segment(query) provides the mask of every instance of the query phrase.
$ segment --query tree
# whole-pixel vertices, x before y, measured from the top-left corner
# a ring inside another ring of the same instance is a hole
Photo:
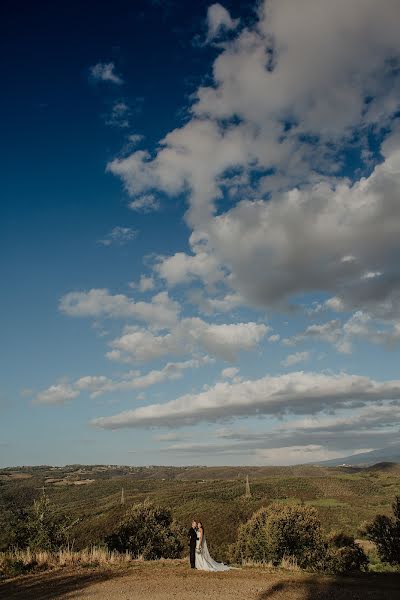
[[[326,556],[326,550],[321,525],[318,519],[315,509],[307,506],[285,506],[273,504],[266,508],[262,508],[258,511],[244,524],[239,527],[238,538],[232,557],[237,561],[249,560],[259,562],[271,562],[278,565],[284,557],[295,557],[300,567],[315,570],[321,570]]]
[[[383,562],[387,562],[392,565],[400,565],[400,496],[396,496],[392,505],[393,513],[393,517],[382,515],[377,515],[372,522],[366,524],[363,528],[363,533],[367,538],[375,543],[377,547],[379,557]]]
[[[0,551],[4,551],[11,547],[26,547],[26,526],[30,510],[37,493],[34,488],[22,486],[18,488],[18,494],[13,493],[8,491],[0,482]]]
[[[135,505],[129,509],[119,525],[115,533],[107,537],[105,541],[109,549],[124,552],[128,551],[134,559],[142,556],[146,560],[155,560],[161,558],[179,558],[183,549],[182,532],[173,522],[171,511],[148,502]]]
[[[10,517],[10,526],[14,535],[9,536],[8,545],[20,548],[28,548],[39,550],[57,550],[69,542],[68,535],[70,529],[77,521],[66,515],[58,511],[56,506],[51,502],[47,495],[43,494],[39,499],[35,500],[29,508],[20,508],[16,506],[12,511]]]
[[[339,575],[364,571],[368,570],[368,559],[363,550],[355,541],[354,537],[341,533],[333,532],[327,539],[328,546],[325,566],[325,570],[331,573]]]

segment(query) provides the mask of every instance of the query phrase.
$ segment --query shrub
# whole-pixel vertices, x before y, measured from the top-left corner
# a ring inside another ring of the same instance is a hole
[[[73,521],[72,518],[58,511],[56,506],[49,500],[48,496],[44,494],[28,508],[21,508],[15,505],[9,513],[8,528],[6,538],[8,542],[7,547],[23,549],[29,547],[34,550],[41,550],[52,551],[57,550],[68,543],[69,530],[78,520]]]
[[[315,509],[307,506],[294,505],[283,506],[274,504],[266,508],[262,508],[258,511],[243,525],[239,526],[238,540],[234,548],[233,557],[238,562],[249,560],[259,562],[271,562],[276,565],[289,556],[294,557],[300,567],[315,570],[322,570],[326,556],[326,552],[321,525],[318,519]]]
[[[36,567],[36,563],[32,562],[28,563],[29,564],[25,563],[21,560],[7,557],[2,562],[0,566],[0,574],[4,577],[8,578],[15,577],[19,575],[25,574],[32,570]]]
[[[363,550],[355,541],[354,537],[341,533],[333,532],[327,539],[327,553],[325,566],[325,570],[333,574],[344,574],[365,571],[368,569],[368,559]]]
[[[183,549],[182,538],[182,532],[173,522],[170,510],[146,502],[133,506],[126,514],[116,532],[106,538],[106,543],[109,549],[124,552],[128,551],[133,558],[142,557],[146,560],[155,560],[161,558],[179,558]]]
[[[370,540],[376,544],[379,556],[382,561],[394,565],[400,565],[400,496],[396,496],[395,500],[392,506],[393,512],[393,517],[382,515],[377,515],[373,521],[364,525],[362,533]]]
[[[59,549],[63,546],[68,543],[68,535],[70,529],[76,522],[66,515],[58,512],[56,507],[49,499],[45,494],[38,499],[34,501],[33,506],[27,511],[25,522],[21,528],[19,547],[28,547],[32,549],[53,551]]]

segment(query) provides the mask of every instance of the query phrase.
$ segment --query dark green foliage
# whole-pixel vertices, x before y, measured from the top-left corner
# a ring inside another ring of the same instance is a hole
[[[160,558],[179,558],[183,550],[182,531],[173,523],[171,510],[157,506],[147,502],[136,505],[129,509],[120,524],[116,532],[106,538],[106,543],[109,549],[124,552],[128,551],[134,559],[142,556],[146,560],[156,560]]]
[[[363,534],[376,544],[379,556],[382,561],[394,565],[400,565],[400,496],[396,496],[395,500],[392,506],[393,512],[393,517],[382,515],[377,515],[372,522],[366,524],[363,528]]]
[[[27,565],[22,561],[16,559],[6,558],[3,562],[0,569],[0,574],[4,577],[13,577],[24,574],[28,572],[33,569],[36,564],[31,563]]]
[[[26,526],[27,516],[37,494],[35,490],[30,487],[19,487],[16,494],[10,490],[4,489],[6,487],[0,485],[0,551],[4,551],[11,547],[23,547],[26,534]]]
[[[10,547],[17,547],[21,549],[29,547],[33,550],[57,550],[69,542],[68,537],[70,528],[75,524],[70,517],[59,513],[54,505],[46,495],[42,495],[39,499],[34,501],[33,505],[28,509],[16,509],[11,515],[11,525],[13,532]]]
[[[328,546],[325,566],[324,570],[333,574],[340,575],[354,573],[367,570],[369,561],[363,550],[355,541],[353,536],[335,532],[326,538]]]
[[[254,514],[248,522],[240,526],[238,532],[238,540],[234,548],[233,557],[236,561],[271,562],[278,565],[284,557],[295,557],[300,567],[311,570],[319,570],[324,563],[326,552],[321,525],[318,519],[315,509],[307,506],[295,505],[280,505],[274,504],[266,508],[262,508]]]

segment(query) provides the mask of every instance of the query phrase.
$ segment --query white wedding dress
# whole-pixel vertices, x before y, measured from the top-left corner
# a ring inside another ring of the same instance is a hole
[[[201,547],[199,538],[196,543],[195,566],[197,570],[210,571],[218,572],[223,571],[227,571],[232,568],[222,563],[219,563],[212,559],[209,553],[206,540],[205,535],[203,535],[203,539]]]

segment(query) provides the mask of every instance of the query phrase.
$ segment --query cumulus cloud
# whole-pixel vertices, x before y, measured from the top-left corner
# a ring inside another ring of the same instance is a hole
[[[112,416],[98,418],[93,421],[94,425],[104,428],[116,429],[126,427],[179,427],[205,422],[212,423],[234,418],[255,415],[317,414],[322,412],[362,406],[390,399],[400,401],[400,380],[378,382],[367,377],[347,374],[329,375],[317,373],[294,372],[286,375],[276,376],[268,376],[255,380],[249,380],[236,383],[219,382],[214,386],[197,394],[187,394],[169,402],[144,406]]]
[[[282,366],[288,367],[292,366],[301,362],[307,361],[309,358],[310,353],[308,351],[304,351],[302,352],[298,352],[288,355],[281,363]]]
[[[178,252],[172,256],[160,258],[154,269],[162,279],[172,286],[182,283],[187,283],[193,279],[198,278],[209,283],[214,283],[223,277],[217,259],[207,252],[200,252],[192,256],[182,252]]]
[[[122,335],[111,342],[112,350],[106,355],[112,360],[130,362],[151,360],[169,355],[181,355],[198,351],[205,351],[209,354],[227,361],[235,361],[240,351],[252,351],[263,338],[269,329],[265,324],[252,322],[223,324],[209,323],[196,317],[182,319],[171,330],[161,334],[155,333],[147,329],[134,326],[129,326],[125,328]]]
[[[232,19],[228,11],[220,3],[216,3],[208,7],[207,16],[207,42],[217,39],[222,32],[236,29],[239,23],[239,19]]]
[[[160,203],[158,199],[152,194],[146,194],[136,198],[128,205],[130,209],[137,212],[146,213],[155,212],[160,209]]]
[[[139,282],[137,282],[133,281],[129,283],[129,287],[133,289],[139,289],[139,291],[143,293],[154,290],[156,286],[156,284],[155,280],[153,276],[147,276],[143,274],[140,277]]]
[[[356,132],[362,132],[367,127],[386,128],[397,111],[400,85],[395,73],[400,55],[400,43],[397,30],[398,4],[396,0],[385,0],[385,8],[373,0],[337,1],[304,0],[300,13],[293,19],[293,3],[289,0],[272,0],[261,4],[257,21],[226,42],[214,63],[212,85],[197,89],[187,123],[167,134],[154,154],[143,149],[111,162],[107,168],[122,179],[129,194],[135,196],[158,189],[172,196],[187,192],[189,203],[187,220],[197,238],[205,240],[207,251],[196,246],[193,256],[180,254],[162,261],[158,270],[172,282],[192,277],[209,277],[199,265],[212,261],[228,272],[226,282],[251,304],[270,307],[286,305],[297,295],[325,291],[350,308],[375,309],[387,315],[399,306],[400,276],[396,257],[399,250],[398,234],[400,214],[397,201],[400,190],[399,136],[394,132],[381,147],[383,160],[369,176],[353,182],[336,175],[340,165],[340,153]],[[237,202],[227,210],[218,212],[218,202],[230,188],[237,189],[238,172],[245,183],[247,174],[257,175],[242,186]]]
[[[290,338],[285,338],[282,343],[287,346],[292,346],[303,342],[307,340],[314,340],[326,342],[334,345],[339,352],[348,353],[351,351],[351,341],[348,335],[346,335],[343,324],[338,318],[324,323],[315,323],[309,326],[302,332]]]
[[[340,353],[350,353],[352,350],[352,344],[354,340],[365,340],[375,344],[381,344],[391,347],[397,346],[400,342],[400,319],[393,319],[389,320],[374,318],[368,313],[363,311],[357,311],[344,322],[338,319],[331,320],[324,323],[310,325],[302,332],[290,338],[285,338],[282,343],[287,346],[292,346],[310,340],[316,340],[326,342],[332,344]]]
[[[238,307],[245,305],[246,303],[241,295],[237,293],[227,293],[217,296],[212,296],[211,293],[205,294],[203,290],[198,288],[193,288],[188,290],[186,296],[189,302],[197,307],[200,312],[209,315],[229,312]]]
[[[59,383],[51,386],[47,389],[37,394],[35,400],[35,404],[46,404],[53,405],[62,404],[67,401],[75,399],[79,394],[79,390],[74,389],[72,386],[66,383]]]
[[[129,106],[123,101],[121,100],[114,103],[109,114],[105,119],[106,125],[122,128],[127,128],[130,124],[129,118],[130,112]]]
[[[386,158],[369,177],[352,185],[342,182],[339,186],[327,182],[288,192],[266,201],[243,201],[227,212],[212,220],[210,232],[219,254],[232,265],[232,283],[239,291],[259,304],[274,305],[298,293],[311,292],[317,289],[335,292],[348,307],[377,305],[381,304],[384,312],[384,303],[399,294],[400,282],[398,267],[393,259],[398,249],[398,237],[395,232],[400,226],[400,216],[395,199],[400,192],[400,154]],[[365,269],[384,266],[388,276],[364,278]],[[341,253],[352,250],[358,255],[357,261],[341,261]],[[247,239],[245,248],[239,248],[236,239]]]
[[[280,334],[273,334],[269,336],[268,339],[269,342],[275,343],[279,341],[281,337]]]
[[[89,392],[91,398],[96,398],[107,393],[122,392],[140,390],[168,381],[173,381],[182,378],[185,371],[191,369],[197,369],[213,362],[213,359],[207,356],[199,356],[201,357],[180,362],[170,362],[160,369],[154,369],[144,373],[138,370],[126,372],[118,378],[110,378],[102,375],[92,376],[83,376],[70,383],[64,383],[51,386],[36,395],[35,399],[35,403],[40,404],[62,404],[79,396],[82,391]]]
[[[109,82],[120,86],[123,82],[122,78],[115,72],[115,64],[112,62],[106,63],[102,63],[100,62],[90,68],[90,74],[92,79],[96,81]]]
[[[182,378],[185,370],[192,369],[197,369],[214,361],[207,356],[197,358],[181,362],[169,362],[161,369],[153,369],[144,374],[139,371],[130,371],[126,373],[118,379],[112,379],[102,376],[93,377],[89,376],[83,377],[74,382],[73,387],[82,390],[86,390],[90,392],[92,398],[111,392],[127,391],[144,389],[168,381],[172,381]]]
[[[155,286],[155,283],[153,277],[147,277],[143,275],[141,275],[138,287],[141,292],[145,292],[153,290]]]
[[[97,242],[105,246],[110,246],[114,244],[118,245],[122,245],[127,243],[135,239],[138,235],[138,231],[127,227],[116,226],[107,234],[105,238]]]
[[[231,379],[235,378],[238,374],[239,373],[239,369],[236,367],[229,367],[222,370],[221,373],[222,378],[227,379]]]
[[[72,317],[113,318],[126,318],[137,319],[149,323],[152,327],[161,328],[171,326],[175,324],[180,311],[180,307],[178,303],[170,298],[167,292],[161,292],[152,297],[150,302],[141,301],[137,302],[123,294],[112,294],[106,289],[92,289],[87,292],[69,292],[61,298],[59,305],[60,311]]]

